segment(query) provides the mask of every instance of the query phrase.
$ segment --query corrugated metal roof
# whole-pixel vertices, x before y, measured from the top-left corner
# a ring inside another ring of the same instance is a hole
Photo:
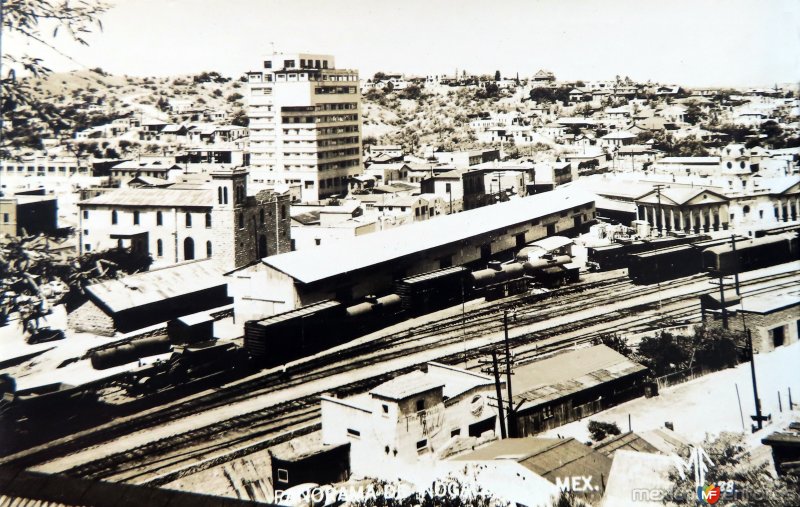
[[[128,188],[105,193],[100,195],[80,202],[79,205],[95,205],[124,206],[187,207],[195,207],[212,208],[215,198],[214,192],[209,189],[148,188]]]
[[[259,321],[257,322],[262,325],[269,325],[289,320],[294,318],[312,314],[319,311],[331,309],[342,305],[338,301],[332,300],[325,300],[310,305],[304,306],[300,308],[272,316]]]
[[[376,387],[369,394],[394,400],[401,400],[420,393],[446,386],[446,382],[434,376],[429,376],[421,371],[417,370],[408,374],[397,377]]]
[[[610,458],[618,450],[625,450],[652,453],[659,453],[658,449],[635,433],[628,432],[623,434],[609,438],[594,446],[595,450],[602,453]]]
[[[394,260],[477,236],[499,231],[511,226],[595,202],[592,195],[573,189],[557,189],[553,191],[451,215],[340,241],[313,249],[297,251],[265,258],[261,261],[303,283],[310,283]]]
[[[220,270],[215,267],[210,259],[196,260],[121,278],[90,285],[86,289],[92,297],[103,303],[108,309],[114,313],[215,287],[225,285],[226,281]]]
[[[605,345],[598,345],[561,354],[550,358],[520,366],[515,369],[514,387],[518,394],[514,396],[515,401],[525,401],[524,409],[561,398],[570,394],[619,378],[644,370],[645,367],[628,359]]]

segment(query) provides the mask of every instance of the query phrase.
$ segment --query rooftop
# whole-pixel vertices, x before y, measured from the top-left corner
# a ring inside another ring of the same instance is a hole
[[[135,206],[174,207],[202,207],[211,208],[214,201],[213,190],[205,189],[149,188],[131,188],[112,191],[80,202],[79,205]]]
[[[594,346],[560,354],[550,358],[519,366],[515,371],[515,402],[524,401],[523,409],[561,398],[569,395],[606,382],[645,370],[645,367],[628,359],[605,345]]]
[[[113,313],[197,292],[222,285],[226,283],[220,271],[215,267],[210,259],[192,261],[90,285],[86,289],[93,298],[100,301]]]
[[[557,189],[547,193],[523,198],[460,213],[438,217],[434,220],[423,221],[384,231],[340,241],[313,249],[290,252],[265,258],[261,261],[303,283],[310,283],[405,257],[420,252],[458,242],[465,239],[490,233],[507,227],[559,212],[566,209],[593,203],[593,196],[577,190]]]
[[[743,297],[741,303],[741,310],[749,313],[766,314],[790,308],[794,308],[800,306],[800,291],[796,291],[781,293],[766,293]]]
[[[533,472],[553,482],[558,478],[591,475],[599,479],[601,475],[608,478],[612,463],[611,459],[572,438],[563,439],[543,438],[509,438],[504,440],[497,440],[472,452],[453,458],[457,461],[508,460],[516,461]]]
[[[419,370],[395,378],[376,387],[370,391],[371,395],[394,400],[402,400],[420,393],[444,387],[445,383],[443,380],[430,376]]]

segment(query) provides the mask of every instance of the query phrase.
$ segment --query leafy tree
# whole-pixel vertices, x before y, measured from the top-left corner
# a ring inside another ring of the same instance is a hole
[[[738,351],[744,349],[746,342],[745,334],[740,331],[732,331],[714,327],[698,326],[695,330],[693,343],[695,348],[694,362],[709,369],[716,370],[735,366],[741,359],[747,359]]]
[[[501,74],[499,70],[496,70],[494,76],[494,81],[500,81],[501,79]]]
[[[422,91],[420,87],[412,84],[407,86],[402,92],[402,97],[406,99],[419,100],[422,96]]]
[[[238,126],[247,127],[249,124],[249,120],[246,113],[243,109],[238,109],[233,115],[231,119],[231,124]]]
[[[165,111],[169,110],[170,106],[169,101],[163,96],[161,96],[157,102],[156,105],[160,111]]]
[[[10,0],[3,2],[2,28],[4,32],[16,34],[29,42],[35,42],[46,46],[60,54],[64,54],[49,39],[55,39],[60,31],[66,31],[69,37],[83,45],[89,45],[83,37],[96,25],[103,29],[98,17],[109,8],[105,3],[95,0],[86,0],[79,2],[54,2],[50,0]],[[0,76],[2,87],[2,114],[14,111],[18,107],[35,103],[28,83],[17,79],[15,68],[21,68],[37,79],[50,74],[50,69],[45,66],[42,58],[26,54],[17,54],[4,48],[2,61],[10,70],[6,76]],[[42,33],[39,20],[46,20],[55,24],[51,37]]]
[[[375,73],[373,77],[373,81],[378,81],[382,80],[386,78],[386,74],[383,72],[379,71]]]
[[[703,115],[703,112],[699,105],[693,101],[687,104],[686,114],[685,112],[684,117],[686,122],[692,125],[696,125],[699,121]]]
[[[499,94],[499,87],[493,82],[488,82],[484,88],[480,89],[476,92],[476,97],[481,99],[490,98],[496,98]]]
[[[675,335],[667,332],[662,332],[654,337],[646,337],[641,340],[638,347],[637,353],[634,357],[636,361],[648,367],[654,375],[659,376],[684,369],[688,366],[691,356],[691,344],[689,338]]]
[[[627,357],[631,357],[633,355],[633,351],[628,344],[626,340],[615,333],[607,333],[596,337],[592,341],[592,345],[604,345]],[[596,162],[598,160],[592,159]]]
[[[235,92],[234,92],[227,97],[227,102],[232,103],[238,101],[243,98],[243,95],[239,93]]]

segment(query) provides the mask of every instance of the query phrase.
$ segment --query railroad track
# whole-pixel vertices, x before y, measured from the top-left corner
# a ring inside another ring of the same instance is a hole
[[[226,405],[272,391],[294,385],[302,381],[293,381],[288,384],[277,373],[260,373],[254,378],[236,381],[229,385],[192,396],[188,399],[171,402],[168,406],[158,407],[127,416],[123,412],[106,416],[115,421],[96,428],[80,431],[59,444],[63,439],[51,439],[47,443],[31,448],[32,452],[20,451],[0,460],[0,464],[10,462],[33,464],[47,459],[47,448],[62,445],[74,451],[128,433],[139,431],[166,423],[171,420]],[[380,334],[365,342],[352,345],[337,353],[330,353],[317,360],[305,360],[289,369],[293,377],[318,370],[329,364],[386,347],[434,336],[448,329],[463,325],[464,318],[460,315],[441,318],[397,332]],[[472,309],[464,313],[466,318],[476,323],[493,321],[493,316],[501,314],[504,309],[535,301],[541,301],[543,296],[523,294],[502,300],[483,308]],[[548,298],[579,298],[588,291],[602,290],[609,285],[631,285],[625,276],[619,276],[614,278],[587,283],[570,285],[554,290]],[[157,393],[152,399],[158,399],[162,393]],[[32,457],[40,454],[41,459]]]
[[[318,393],[283,404],[246,414],[130,450],[112,455],[70,469],[65,472],[76,476],[135,482],[153,483],[165,475],[170,476],[170,470],[185,468],[209,454],[232,445],[245,445],[262,440],[287,427],[279,425],[273,426],[275,414],[282,414],[287,420],[309,424],[317,421]],[[537,346],[535,342],[541,339],[541,333],[522,334],[513,338],[512,347],[519,351],[516,358],[529,359],[589,341],[600,331],[580,337],[553,341],[544,346]],[[629,320],[621,329],[633,328],[665,319],[695,314],[696,303],[692,302],[656,316],[645,316]],[[341,395],[364,391],[404,371],[414,370],[416,365],[408,368],[350,384],[336,391]],[[290,384],[295,385],[341,371],[341,366],[295,376]],[[580,329],[583,323],[579,321],[562,325],[548,331],[548,335],[570,334]],[[625,313],[630,315],[653,310],[657,304],[651,302],[630,308]],[[375,356],[359,361],[351,361],[347,367],[355,368],[376,362]],[[663,299],[661,304],[666,306],[686,300],[687,294]],[[791,275],[769,277],[748,281],[745,285],[757,284]],[[464,358],[462,354],[443,357],[443,361],[461,362]],[[795,282],[784,282],[762,290],[771,291],[784,286],[796,286]],[[481,348],[470,351],[469,359],[474,359],[487,352]],[[430,347],[429,343],[403,350],[407,354]],[[618,320],[621,316],[617,313],[601,320],[608,323]],[[456,335],[439,344],[452,344],[462,338]],[[690,296],[710,292],[714,288],[693,291]],[[376,361],[393,356],[388,351],[378,357]],[[532,317],[523,324],[535,322]],[[524,325],[518,320],[515,325]],[[264,427],[263,431],[254,428]],[[457,326],[462,325],[459,318]]]

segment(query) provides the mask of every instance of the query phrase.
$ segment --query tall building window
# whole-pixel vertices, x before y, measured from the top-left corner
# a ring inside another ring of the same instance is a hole
[[[211,241],[207,241],[206,244],[206,253],[209,258],[212,256],[212,243]]]
[[[133,224],[135,225],[139,225],[140,223],[140,214],[138,210],[135,210],[133,213]]]
[[[157,255],[158,257],[162,257],[163,255],[163,241],[160,239],[158,239],[156,244],[157,250]]]
[[[284,204],[281,208],[281,219],[286,219],[286,214],[287,214],[286,210],[287,208]]]
[[[223,187],[223,204],[227,204],[228,202],[228,191],[227,187]]]
[[[188,227],[192,227],[192,217],[190,212],[186,212],[185,215],[185,226]]]
[[[88,219],[89,217],[89,211],[87,210],[83,210],[83,217],[84,219]]]
[[[245,228],[244,227],[244,217],[243,213],[239,213],[238,216],[238,227],[241,229]]]
[[[187,237],[184,241],[184,260],[194,260],[194,242],[191,237]]]
[[[222,187],[218,187],[218,204],[223,204],[223,198],[222,191]]]
[[[212,224],[212,217],[211,213],[206,213],[205,216],[205,227],[207,228],[211,228]]]
[[[260,224],[263,225],[264,225],[265,221],[265,215],[263,207],[259,212]]]
[[[156,225],[158,226],[162,226],[163,224],[163,214],[161,211],[157,211],[156,216]]]
[[[112,225],[114,225],[118,223],[118,214],[116,210],[113,210],[111,216],[111,221]]]

